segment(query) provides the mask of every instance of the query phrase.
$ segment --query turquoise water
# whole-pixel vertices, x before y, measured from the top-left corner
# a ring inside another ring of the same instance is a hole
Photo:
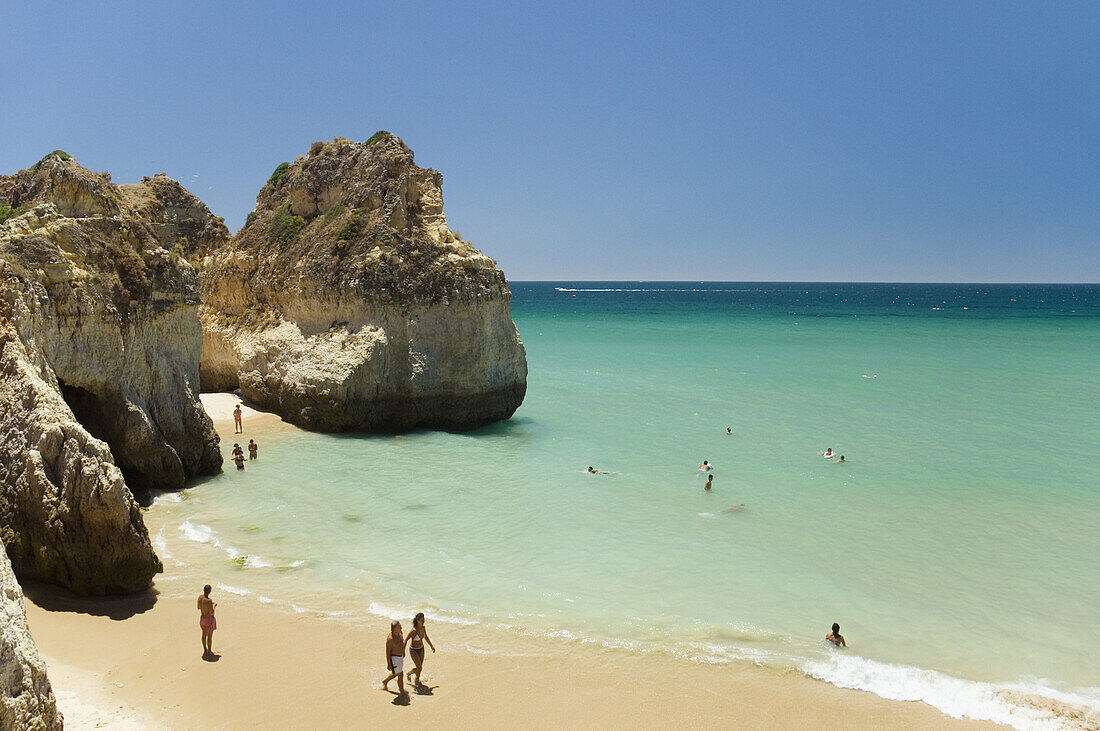
[[[513,284],[513,314],[527,348],[530,371],[527,399],[512,420],[472,433],[417,432],[403,437],[293,434],[262,446],[261,461],[157,501],[158,543],[167,560],[211,572],[224,588],[337,612],[405,615],[425,606],[438,621],[477,622],[719,662],[751,661],[796,667],[835,683],[900,698],[921,698],[951,713],[1040,727],[1060,723],[1013,709],[996,692],[1009,687],[1100,709],[1100,375],[1100,287],[742,284],[525,284]],[[851,646],[840,652],[820,641],[835,620]],[[714,464],[714,489],[707,494],[696,468],[704,458]],[[846,456],[845,464],[822,459],[827,446]],[[587,465],[612,474],[588,475]]]

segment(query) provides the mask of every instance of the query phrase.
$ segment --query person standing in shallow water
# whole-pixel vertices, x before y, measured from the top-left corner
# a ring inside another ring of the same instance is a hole
[[[425,653],[424,646],[425,641],[434,653],[436,651],[426,631],[425,618],[423,612],[419,612],[413,619],[413,628],[406,638],[409,648],[409,654],[415,665],[415,669],[408,671],[407,678],[412,682],[412,675],[416,674],[415,684],[419,686]]]
[[[712,487],[713,478],[713,474],[708,475],[704,488],[706,491],[710,491]]]
[[[240,404],[236,404],[233,414],[235,429],[235,433],[243,433],[242,418],[242,410]]]
[[[387,666],[390,672],[382,684],[383,690],[388,690],[388,681],[397,678],[399,689],[399,697],[405,694],[404,684],[403,663],[405,651],[405,641],[402,636],[400,621],[394,620],[391,624],[391,631],[386,640],[386,652]]]
[[[839,647],[846,647],[846,643],[844,637],[839,632],[840,627],[839,624],[834,622],[832,626],[832,631],[824,638],[831,643]]]
[[[258,446],[253,439],[250,439],[248,445],[249,456],[249,460],[256,460],[258,455]]]
[[[210,597],[212,588],[209,584],[204,586],[203,594],[198,597],[197,606],[200,612],[200,627],[202,634],[203,657],[215,656],[212,650],[212,633],[216,628],[215,609],[217,605]]]

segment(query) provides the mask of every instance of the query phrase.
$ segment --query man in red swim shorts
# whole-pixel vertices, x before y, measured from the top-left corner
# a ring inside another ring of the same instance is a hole
[[[202,632],[203,658],[215,655],[212,650],[212,634],[216,627],[216,620],[214,614],[217,604],[210,598],[211,586],[205,584],[202,596],[198,596],[197,606],[200,612],[200,628]]]

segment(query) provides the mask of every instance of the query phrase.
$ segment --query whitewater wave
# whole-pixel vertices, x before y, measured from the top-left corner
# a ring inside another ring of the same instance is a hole
[[[471,626],[481,624],[478,620],[444,613],[431,609],[419,609],[409,606],[403,606],[397,607],[383,604],[372,600],[368,607],[368,612],[374,615],[388,619],[407,620],[415,615],[418,611],[423,611],[427,620],[462,626]]]
[[[305,565],[306,561],[302,560],[293,561],[286,564],[278,565],[258,556],[248,554],[239,550],[234,546],[224,543],[210,526],[185,520],[179,526],[179,530],[185,539],[194,542],[210,545],[225,552],[233,563],[241,567],[252,568],[275,568],[279,570],[293,569]]]
[[[908,666],[895,665],[839,653],[829,659],[804,661],[800,668],[809,675],[839,687],[868,691],[886,699],[925,702],[952,717],[992,721],[1024,730],[1037,730],[1097,728],[1100,723],[1100,687],[1066,692],[1039,681],[998,684],[960,679],[940,672]]]
[[[249,596],[252,592],[246,589],[241,588],[219,583],[215,585],[219,590],[239,596]]]
[[[157,495],[153,498],[153,505],[156,506],[166,504],[179,503],[183,501],[182,493],[178,492],[165,492]]]
[[[163,536],[159,532],[152,537],[151,542],[156,552],[161,559],[171,559],[172,557],[168,550],[167,543]]]
[[[993,721],[1026,731],[1058,731],[1100,728],[1100,688],[1061,689],[1042,679],[1022,679],[1015,682],[993,683],[961,679],[937,671],[876,661],[845,653],[831,653],[831,658],[809,659],[777,635],[751,626],[711,626],[699,629],[712,639],[684,642],[671,646],[659,640],[609,639],[562,628],[537,629],[521,624],[501,623],[495,629],[525,636],[596,645],[601,647],[645,654],[669,654],[689,661],[720,665],[735,662],[750,662],[756,665],[778,668],[797,668],[809,676],[842,688],[862,690],[890,700],[925,702],[951,717]]]

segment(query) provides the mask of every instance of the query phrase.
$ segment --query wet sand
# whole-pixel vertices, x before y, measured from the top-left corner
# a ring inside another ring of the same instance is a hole
[[[215,591],[219,629],[213,633],[217,662],[202,659],[196,602],[200,586],[193,597],[161,595],[113,600],[73,600],[41,587],[29,589],[28,619],[71,729],[108,721],[115,727],[189,727],[368,728],[391,723],[419,727],[579,727],[622,728],[688,726],[695,728],[942,728],[973,724],[954,721],[926,704],[888,701],[864,692],[842,690],[799,674],[749,666],[714,666],[575,643],[561,643],[439,623],[428,625],[439,652],[426,654],[423,688],[404,699],[381,689],[387,621],[366,615],[361,621],[294,613]],[[184,577],[168,576],[161,580],[176,587]]]

